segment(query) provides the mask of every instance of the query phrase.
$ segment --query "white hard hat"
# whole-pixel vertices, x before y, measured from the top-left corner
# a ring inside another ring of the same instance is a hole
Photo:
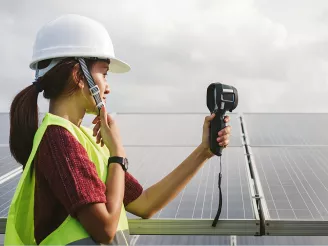
[[[33,49],[32,61],[30,63],[30,68],[36,71],[38,62],[43,60],[56,58],[57,62],[60,58],[71,57],[96,58],[103,59],[110,59],[109,71],[116,73],[122,73],[130,70],[130,66],[126,63],[115,57],[112,41],[107,31],[103,25],[96,21],[87,17],[73,14],[69,14],[60,17],[48,23],[41,28],[37,34]]]

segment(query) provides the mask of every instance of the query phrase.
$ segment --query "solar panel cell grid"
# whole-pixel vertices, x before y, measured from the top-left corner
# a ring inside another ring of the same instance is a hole
[[[7,113],[0,113],[0,124],[1,128],[0,133],[0,144],[7,144],[8,146],[9,140],[9,128],[10,130],[9,123],[9,114]]]
[[[247,131],[252,153],[259,176],[271,220],[289,220],[299,222],[303,220],[318,221],[324,222],[328,220],[328,147],[319,147],[319,145],[328,145],[328,133],[325,129],[328,122],[328,114],[245,114],[244,119],[247,123]],[[117,117],[130,162],[130,171],[141,183],[146,188],[157,182],[183,161],[200,142],[201,138],[201,128],[204,118],[208,114],[161,114],[122,114]],[[254,214],[250,192],[244,152],[242,147],[240,125],[236,115],[230,115],[233,132],[229,148],[224,150],[222,170],[223,178],[222,182],[223,200],[221,219],[254,219]],[[157,213],[153,218],[180,219],[186,218],[197,219],[213,219],[217,211],[218,201],[217,179],[219,164],[218,158],[214,158],[205,164],[182,192],[162,210]],[[180,236],[141,236],[137,244],[182,244],[186,242],[193,244],[198,239],[200,244],[220,244],[224,242],[211,239],[220,237]],[[9,180],[0,184],[0,217],[7,217],[9,206],[20,176],[19,175]],[[2,145],[0,149],[0,176],[20,166],[10,157],[9,148]],[[0,132],[0,144],[8,144],[9,131],[5,130]],[[8,114],[0,114],[0,122],[9,129],[9,121]],[[276,239],[262,237],[263,244],[274,244]],[[307,237],[300,239],[299,244],[306,242],[310,244],[316,241]],[[188,122],[182,128],[177,122]],[[295,147],[296,145],[309,145],[306,147]],[[245,238],[246,245],[254,239],[249,240]],[[283,145],[288,145],[293,147],[278,147]],[[135,218],[131,214],[127,214],[129,218]],[[238,237],[239,241],[245,237]]]
[[[290,145],[328,145],[328,131],[324,130],[328,124],[328,114],[264,114],[248,113],[243,115],[243,118],[247,124],[247,130],[248,134],[247,137],[251,146],[259,146]]]
[[[0,185],[0,217],[7,217],[10,204],[10,203],[12,199],[20,177],[20,175],[17,176],[5,182]]]
[[[123,143],[128,146],[134,145],[136,146],[145,145],[149,145],[153,146],[157,145],[162,146],[196,146],[201,143],[202,135],[202,129],[205,118],[208,114],[150,114],[118,114],[116,118],[122,134]],[[229,123],[232,127],[234,132],[230,139],[230,146],[242,146],[241,137],[240,124],[236,114],[231,114]]]
[[[327,164],[328,158],[328,147],[296,147],[290,148],[286,147],[262,148],[257,148],[253,147],[252,150],[255,160],[256,166],[258,170],[264,194],[270,214],[270,217],[274,219],[285,219],[300,220],[304,219],[315,220],[328,220],[328,168]]]
[[[206,162],[184,189],[180,192],[176,198],[154,216],[154,218],[178,218],[213,219],[217,211],[219,199],[218,181],[219,165],[219,159],[215,157]],[[245,161],[244,153],[242,148],[234,147],[224,150],[222,161],[222,169],[223,179],[221,184],[223,196],[223,203],[221,215],[221,219],[254,219],[254,212],[252,207]],[[146,147],[127,147],[127,152],[129,156],[132,168],[131,170],[132,174],[139,166],[143,166],[143,172],[135,172],[135,176],[145,188],[146,188],[159,181],[177,166],[192,152],[194,148],[188,147],[164,147],[152,148],[148,153],[149,157],[147,158],[149,162],[145,163],[147,160],[139,161],[142,156],[137,153],[144,153]]]
[[[17,163],[11,155],[9,149],[9,147],[0,147],[0,177],[17,168],[21,167],[21,165]]]

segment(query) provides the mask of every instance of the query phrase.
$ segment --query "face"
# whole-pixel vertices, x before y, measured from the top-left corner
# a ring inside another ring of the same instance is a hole
[[[90,71],[95,83],[99,88],[100,92],[100,97],[102,100],[105,105],[106,103],[106,97],[110,92],[109,86],[107,82],[107,75],[109,67],[108,63],[104,61],[98,61],[92,66],[91,71]],[[94,99],[89,90],[89,86],[88,86],[87,82],[84,82],[83,90],[82,92],[85,105],[84,104],[87,113],[92,114],[98,114],[98,111],[96,107],[96,103]]]

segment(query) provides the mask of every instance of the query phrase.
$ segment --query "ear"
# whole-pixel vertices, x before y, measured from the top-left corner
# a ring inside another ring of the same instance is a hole
[[[81,89],[83,89],[85,85],[85,84],[83,80],[84,76],[80,68],[79,64],[76,64],[73,68],[72,73],[72,77],[75,84]]]
[[[85,85],[84,81],[83,80],[79,80],[78,85],[80,89],[83,89]]]

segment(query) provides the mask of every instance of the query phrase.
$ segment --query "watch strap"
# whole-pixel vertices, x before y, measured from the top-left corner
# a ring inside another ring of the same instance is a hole
[[[124,171],[127,171],[127,166],[125,164],[127,161],[127,159],[123,157],[117,156],[112,156],[110,157],[109,157],[108,161],[108,165],[112,163],[117,163],[121,165]]]

